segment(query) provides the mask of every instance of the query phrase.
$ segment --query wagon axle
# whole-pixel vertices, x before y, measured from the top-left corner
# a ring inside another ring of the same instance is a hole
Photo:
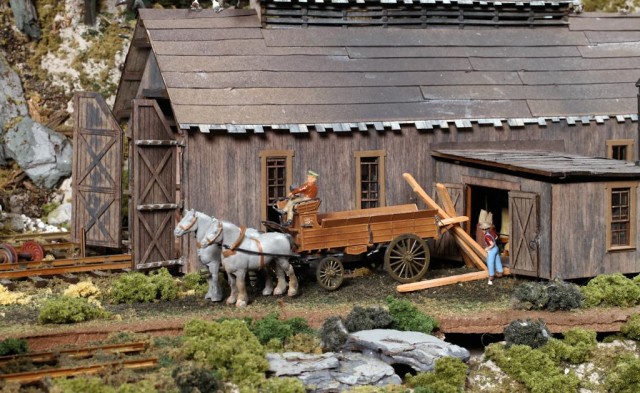
[[[35,241],[31,240],[25,242],[17,249],[13,246],[7,243],[0,244],[0,263],[15,263],[20,260],[35,261],[40,261],[44,259],[45,253],[43,247]]]

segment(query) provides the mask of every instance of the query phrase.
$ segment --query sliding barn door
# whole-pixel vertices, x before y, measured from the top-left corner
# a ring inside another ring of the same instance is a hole
[[[177,149],[178,143],[161,110],[155,100],[134,100],[132,121],[131,166],[133,174],[130,187],[132,191],[133,201],[132,205],[133,255],[134,264],[137,269],[144,269],[181,263],[181,260],[177,258],[176,241],[173,233],[176,215],[179,208],[177,192]]]

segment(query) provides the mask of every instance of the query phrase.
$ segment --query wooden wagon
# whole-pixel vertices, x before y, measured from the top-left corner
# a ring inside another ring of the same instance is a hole
[[[284,227],[274,223],[264,223],[269,228],[288,233],[292,236],[302,260],[308,262],[317,262],[316,277],[320,285],[327,290],[335,290],[342,284],[345,273],[343,263],[346,255],[359,255],[384,249],[384,267],[390,276],[402,283],[414,282],[421,279],[427,272],[430,260],[430,253],[425,239],[437,237],[436,210],[420,210],[413,204],[318,214],[320,199],[313,199],[294,206],[294,216],[290,226]]]

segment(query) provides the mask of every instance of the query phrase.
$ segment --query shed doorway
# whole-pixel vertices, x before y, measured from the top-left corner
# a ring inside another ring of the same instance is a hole
[[[469,233],[481,246],[485,247],[484,236],[478,225],[480,220],[481,212],[484,211],[492,214],[492,222],[494,226],[491,231],[498,240],[498,245],[500,248],[501,259],[504,264],[508,263],[509,251],[509,227],[510,223],[509,208],[509,190],[472,185],[468,185],[467,190],[467,214],[470,219]]]

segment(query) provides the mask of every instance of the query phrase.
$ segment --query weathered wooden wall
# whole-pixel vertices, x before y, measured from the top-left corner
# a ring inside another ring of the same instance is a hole
[[[552,186],[553,210],[552,257],[553,263],[551,273],[552,277],[573,278],[590,277],[598,275],[618,272],[623,273],[635,273],[640,272],[640,264],[637,249],[621,251],[607,252],[606,240],[607,222],[605,183],[601,182],[594,183],[556,184]],[[636,245],[640,238],[636,230]],[[636,229],[638,221],[638,215],[636,214]]]
[[[421,131],[407,127],[400,130],[336,132],[318,132],[314,130],[304,134],[292,134],[288,131],[268,130],[263,134],[230,134],[224,131],[206,134],[194,129],[187,132],[187,143],[183,163],[185,199],[186,207],[200,210],[224,219],[254,227],[260,226],[260,150],[294,150],[293,165],[293,177],[295,185],[303,181],[308,168],[319,172],[319,196],[322,200],[320,213],[355,209],[355,163],[354,152],[361,150],[386,150],[386,205],[420,203],[402,177],[402,173],[409,172],[429,191],[434,181],[460,184],[462,173],[455,172],[434,176],[434,167],[430,152],[433,147],[454,142],[459,148],[511,148],[530,149],[538,147],[591,156],[605,157],[606,153],[606,141],[610,139],[633,139],[638,147],[637,125],[629,120],[622,122],[612,119],[600,124],[594,123],[569,125],[563,120],[556,123],[548,122],[546,126],[530,125],[511,129],[505,121],[502,128],[474,124],[472,128],[458,130],[454,128]],[[550,250],[541,250],[541,275],[548,278],[550,273]],[[550,201],[550,191],[541,186],[527,183],[526,190],[540,193],[542,201]],[[542,233],[549,233],[544,227],[550,224],[550,214],[541,201],[540,221]],[[513,176],[491,175],[517,183],[524,181]],[[471,172],[466,174],[478,177],[479,173]]]

